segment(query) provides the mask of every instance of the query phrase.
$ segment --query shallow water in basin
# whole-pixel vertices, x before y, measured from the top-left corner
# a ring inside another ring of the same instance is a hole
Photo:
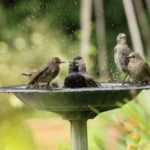
[[[20,92],[66,92],[81,91],[79,92],[84,91],[109,91],[120,90],[118,91],[127,90],[133,90],[140,89],[138,90],[146,89],[150,89],[150,84],[144,85],[140,84],[142,85],[137,84],[127,83],[120,83],[122,82],[115,83],[112,82],[108,83],[100,83],[101,86],[100,86],[96,88],[73,88],[75,89],[71,88],[53,88],[49,89],[43,88],[27,88],[27,86],[25,85],[16,85],[4,87],[0,87],[0,93],[6,93],[4,92],[9,93]]]

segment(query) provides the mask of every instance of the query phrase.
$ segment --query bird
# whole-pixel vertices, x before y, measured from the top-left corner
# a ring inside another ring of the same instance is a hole
[[[128,59],[129,60],[128,67],[128,71],[130,78],[134,81],[132,82],[139,83],[150,83],[150,67],[140,55],[140,54],[136,52],[133,52],[129,54]]]
[[[79,57],[75,58],[77,59],[78,58],[79,64],[79,72],[83,74],[82,75],[86,78],[87,87],[98,87],[98,83],[100,85],[98,82],[94,81],[94,80],[87,72],[86,65],[83,58],[81,56]]]
[[[132,49],[130,49],[127,43],[127,37],[125,33],[119,33],[117,36],[116,40],[116,44],[114,48],[114,61],[118,70],[120,71],[118,72],[122,72],[126,74],[125,75],[124,81],[126,79],[128,75],[128,71],[127,67],[128,65],[128,61],[127,57],[132,51]]]
[[[78,56],[74,57],[72,62],[70,62],[69,67],[69,73],[67,77],[65,78],[64,83],[64,87],[71,88],[76,88],[91,87],[98,87],[98,85],[86,72],[86,64],[84,62],[82,57],[81,56]]]
[[[38,70],[34,70],[29,72],[24,72],[20,74],[28,78],[29,79],[30,79],[36,74]],[[56,82],[51,82],[51,86],[50,84],[51,88],[56,89],[56,88],[60,88],[60,85]],[[45,84],[41,84],[39,85],[37,86],[41,88],[45,87]]]
[[[28,83],[28,87],[35,87],[33,88],[39,87],[39,83],[47,83],[47,88],[48,88],[51,82],[58,74],[60,69],[59,67],[61,63],[65,63],[64,61],[60,61],[62,60],[58,57],[54,57],[52,58],[51,58],[47,64],[40,68],[37,72],[33,73],[30,77],[30,81]]]
[[[64,82],[64,87],[71,88],[79,88],[86,87],[86,82],[85,78],[79,71],[79,64],[80,56],[76,56],[76,58],[75,56],[71,62],[70,61],[68,75],[65,79]]]

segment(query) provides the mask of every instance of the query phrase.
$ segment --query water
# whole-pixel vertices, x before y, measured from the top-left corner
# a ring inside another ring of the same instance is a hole
[[[109,82],[111,83],[100,83],[100,86],[96,88],[78,88],[74,89],[68,88],[54,88],[50,89],[42,88],[37,89],[31,88],[27,88],[27,86],[25,85],[15,85],[4,87],[0,87],[0,93],[8,93],[25,92],[75,92],[80,91],[78,92],[87,91],[112,91],[117,90],[121,91],[126,90],[139,90],[150,89],[150,84],[145,85],[126,83],[120,83],[122,82],[115,83]]]

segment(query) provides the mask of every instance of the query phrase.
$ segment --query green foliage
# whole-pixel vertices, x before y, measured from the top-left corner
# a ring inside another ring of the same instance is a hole
[[[57,146],[56,150],[70,150],[71,148],[70,144],[65,142],[66,141],[61,141]]]
[[[0,121],[1,119],[0,128],[0,149],[6,150],[4,149],[11,150],[27,150],[25,149],[34,150],[35,148],[35,144],[34,144],[30,130],[26,127],[24,123],[24,119],[25,119],[28,113],[26,112],[30,110],[26,110],[19,108],[15,108],[15,109],[5,104],[5,105],[2,106],[6,108],[4,110],[0,109]]]
[[[16,120],[12,122],[9,122],[9,120],[7,120],[2,123],[1,122],[0,134],[1,138],[0,143],[0,149],[6,150],[4,149],[11,150],[28,150],[26,149],[31,150],[35,150],[35,148],[30,131],[29,132],[28,128],[21,124],[19,123],[21,122],[16,121]]]
[[[74,56],[78,49],[78,41],[74,41],[74,42],[70,39],[59,29],[55,25],[51,26],[60,16],[56,16],[56,18],[49,20],[50,16],[45,12],[41,12],[41,5],[38,5],[37,1],[29,1],[17,1],[14,7],[6,8],[0,2],[0,21],[1,19],[0,25],[1,29],[0,36],[0,53],[1,57],[0,62],[0,85],[2,86],[19,84],[27,82],[27,79],[23,78],[21,75],[22,72],[26,72],[39,67],[45,63],[53,56],[58,56],[63,59],[67,59],[71,56]],[[33,150],[37,149],[33,141],[32,136],[29,129],[24,125],[24,120],[28,117],[34,117],[29,109],[24,109],[24,106],[19,104],[17,99],[11,95],[1,95],[0,102],[0,137],[1,135],[0,144],[0,149],[15,150],[25,150],[23,149]],[[57,80],[60,80],[65,75],[67,70],[67,66],[62,66],[63,70],[61,74]],[[63,148],[60,143],[59,149]],[[18,112],[18,106],[21,109]],[[45,16],[43,19],[43,14]],[[42,112],[41,114],[37,116],[41,116]],[[49,117],[52,115],[48,115]]]
[[[95,137],[93,139],[91,138],[90,139],[91,150],[98,149],[102,150],[105,149],[111,149],[111,147],[114,147],[114,149],[121,150],[132,149],[132,148],[136,149],[147,150],[150,148],[150,131],[149,133],[150,125],[149,120],[150,114],[148,100],[149,102],[149,91],[146,91],[141,93],[138,97],[128,104],[127,104],[121,109],[105,113],[100,114],[95,120],[95,123],[90,123],[89,127],[90,131],[90,137],[91,137]]]

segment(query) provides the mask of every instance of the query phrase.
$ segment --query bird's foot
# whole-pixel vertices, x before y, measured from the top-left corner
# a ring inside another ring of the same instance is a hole
[[[46,85],[46,89],[51,90],[53,89],[52,85],[48,82]]]
[[[28,84],[26,88],[29,89],[34,89],[32,88],[37,89],[39,88],[39,85],[37,84]]]
[[[31,87],[32,86],[28,84],[26,87],[26,89],[30,89]]]
[[[146,82],[139,81],[135,81],[134,80],[133,85],[137,86],[146,85]]]

